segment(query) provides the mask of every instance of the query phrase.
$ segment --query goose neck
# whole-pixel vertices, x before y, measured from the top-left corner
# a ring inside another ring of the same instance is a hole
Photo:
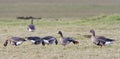
[[[95,32],[93,32],[92,35],[95,36]]]
[[[33,24],[33,19],[31,19],[31,24]]]
[[[62,33],[60,34],[61,38],[63,38],[63,34]]]

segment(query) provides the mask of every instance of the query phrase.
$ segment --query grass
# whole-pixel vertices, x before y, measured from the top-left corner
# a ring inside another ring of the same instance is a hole
[[[1,18],[0,21],[0,28],[1,26],[0,33],[1,31],[0,38],[0,58],[3,59],[119,59],[120,57],[119,52],[120,54],[119,44],[120,46],[120,39],[119,41],[120,35],[119,37],[120,29],[120,15],[118,14],[115,14],[111,15],[104,15],[87,18],[82,19],[76,18],[76,21],[75,19],[67,20],[70,18],[59,18],[62,19],[57,21],[53,18],[45,18],[41,20],[35,20],[34,23],[36,26],[36,31],[34,32],[28,32],[26,29],[27,25],[31,22],[28,20],[22,20],[3,18],[5,19]],[[80,44],[76,45],[70,44],[69,45],[65,47],[59,44],[60,45],[50,45],[46,46],[38,45],[33,45],[28,41],[19,46],[15,47],[11,45],[6,46],[8,47],[3,47],[3,43],[7,38],[9,36],[18,36],[22,37],[29,36],[38,36],[42,37],[47,36],[49,35],[54,36],[59,40],[59,36],[57,33],[60,29],[66,37],[69,36],[75,38],[75,39],[80,41]],[[85,38],[81,35],[87,35],[91,34],[89,32],[90,29],[95,29],[97,35],[102,35],[111,38],[115,39],[116,41],[112,44],[101,48],[94,45],[89,38]],[[47,19],[51,19],[52,20],[47,20]]]
[[[120,38],[119,34],[120,32],[120,14],[119,16],[120,11],[118,10],[120,10],[119,5],[120,7],[120,0],[100,0],[98,1],[94,0],[88,1],[90,0],[28,0],[4,0],[0,0],[0,34],[0,59],[119,59],[120,57],[120,51],[119,47],[120,43],[119,37]],[[6,46],[8,47],[3,47],[4,40],[5,41],[8,37],[9,36],[18,36],[22,37],[29,36],[38,36],[42,37],[47,36],[49,35],[54,36],[59,40],[59,36],[57,33],[60,29],[66,37],[69,36],[75,38],[75,39],[80,41],[80,44],[78,45],[69,44],[68,46],[64,47],[61,45],[52,45],[44,46],[44,47],[41,45],[33,45],[28,41],[19,46],[15,47],[11,45]],[[89,38],[86,38],[81,35],[87,35],[91,34],[89,32],[90,29],[95,29],[97,35],[102,35],[111,38],[115,39],[115,41],[113,44],[100,48],[94,45]],[[27,16],[42,17],[42,20],[35,20],[34,23],[36,26],[36,31],[34,32],[29,32],[26,30],[27,26],[30,22],[29,20],[17,20],[16,17],[18,16]],[[58,21],[55,20],[58,19]]]

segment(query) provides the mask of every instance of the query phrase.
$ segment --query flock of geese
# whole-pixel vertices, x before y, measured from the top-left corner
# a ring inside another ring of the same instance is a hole
[[[6,47],[8,44],[9,43],[15,46],[21,45],[21,44],[27,40],[31,42],[31,43],[36,45],[41,44],[44,46],[47,44],[47,45],[52,44],[56,44],[57,46],[58,42],[58,41],[55,37],[51,36],[46,36],[42,38],[41,38],[37,36],[32,36],[23,38],[19,37],[12,37],[6,40],[5,41],[3,45]],[[92,42],[96,45],[101,47],[109,44],[113,42],[115,40],[107,38],[103,36],[97,36],[95,35],[95,31],[92,29],[90,30],[91,36],[90,35]],[[61,45],[65,46],[69,44],[69,43],[78,44],[79,44],[79,41],[74,39],[71,37],[64,37],[62,33],[62,31],[58,31],[58,33],[60,36],[60,41]],[[34,32],[35,30],[35,25],[33,23],[33,19],[31,19],[31,24],[29,24],[27,30],[31,32]]]

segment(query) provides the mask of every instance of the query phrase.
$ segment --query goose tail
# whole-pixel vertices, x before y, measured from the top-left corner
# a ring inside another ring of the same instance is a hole
[[[45,46],[45,42],[43,41],[42,40],[42,45]]]
[[[104,44],[107,45],[114,43],[111,41],[109,41]]]
[[[74,44],[79,44],[79,41],[73,41]]]
[[[111,39],[107,39],[105,43],[105,45],[110,45],[108,44],[114,43],[112,42],[116,40]]]
[[[55,42],[56,46],[58,43],[58,41],[56,39]]]

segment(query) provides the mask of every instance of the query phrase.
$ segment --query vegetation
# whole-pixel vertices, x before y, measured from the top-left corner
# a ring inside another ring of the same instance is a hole
[[[120,38],[119,33],[120,35],[120,7],[120,0],[74,0],[0,0],[0,59],[119,59],[120,57],[120,51],[119,47],[120,43],[119,37]],[[70,44],[66,46],[65,47],[59,44],[60,45],[48,45],[44,46],[40,45],[34,45],[30,43],[32,42],[27,41],[21,45],[16,47],[9,45],[6,47],[3,46],[3,44],[8,37],[15,36],[23,37],[30,36],[37,36],[41,37],[48,36],[55,36],[59,41],[59,36],[57,33],[60,29],[63,33],[63,35],[67,37],[67,36],[75,38],[76,40],[80,41],[80,44],[76,45]],[[90,35],[89,31],[90,29],[94,29],[95,30],[97,35],[99,35],[106,36],[106,37],[114,39],[115,41],[114,43],[101,48],[95,45],[91,42],[90,38],[86,38],[82,36],[85,35]],[[42,17],[42,19],[40,20],[35,20],[34,23],[36,27],[36,31],[34,32],[28,32],[27,29],[27,25],[30,24],[30,20],[20,20],[15,18],[19,17],[23,17],[32,16],[38,18]]]
[[[97,16],[89,18],[68,20],[67,18],[59,20],[52,19],[48,20],[45,18],[41,20],[35,20],[34,23],[36,26],[36,31],[34,32],[28,32],[26,29],[27,26],[30,22],[30,20],[26,20],[8,19],[0,19],[0,28],[1,26],[0,33],[1,31],[0,38],[0,58],[3,59],[97,59],[119,59],[120,57],[119,52],[120,54],[119,44],[120,46],[120,39],[119,41],[120,35],[119,37],[120,29],[120,16],[119,14],[115,14],[113,15],[107,15]],[[75,39],[80,41],[80,44],[76,45],[70,44],[66,46],[65,47],[59,44],[60,45],[48,45],[44,46],[40,45],[34,45],[32,44],[28,41],[19,46],[15,47],[11,45],[6,46],[8,47],[3,47],[3,44],[6,39],[8,39],[8,36],[18,36],[22,37],[29,36],[38,36],[42,37],[50,35],[55,36],[59,41],[59,36],[56,32],[60,30],[63,31],[64,36],[69,36],[75,38]],[[95,45],[91,42],[90,38],[86,38],[81,35],[90,35],[89,30],[91,29],[95,29],[97,35],[102,35],[110,38],[115,39],[115,42],[112,44],[101,48]]]

